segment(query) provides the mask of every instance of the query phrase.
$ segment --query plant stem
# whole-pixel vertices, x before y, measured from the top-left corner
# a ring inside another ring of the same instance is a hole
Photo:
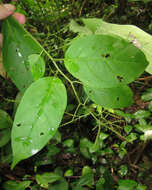
[[[45,53],[46,53],[46,54],[50,59],[56,68],[65,79],[70,83],[74,93],[79,104],[81,104],[81,102],[78,96],[72,81],[63,73],[56,63],[51,55],[43,48]]]
[[[125,141],[127,140],[118,132],[114,129],[113,129],[112,125],[111,127],[106,126],[108,125],[104,123],[101,123],[101,122],[91,111],[90,113],[95,120],[99,123],[100,122],[102,126],[103,125],[106,129],[107,128],[117,135],[120,140]]]
[[[65,123],[64,123],[61,125],[59,126],[61,127],[65,126],[74,122],[81,119],[81,118],[86,117],[91,114],[89,113],[82,115],[77,118],[73,120],[73,119]]]
[[[94,145],[96,146],[98,141],[101,129],[101,125],[99,123],[98,127],[98,131],[97,134]]]
[[[72,81],[66,76],[58,66],[54,60],[54,58],[45,50],[46,49],[42,47],[37,41],[33,36],[28,33],[28,34],[37,44],[40,48],[43,48],[42,49],[52,62],[56,68],[60,73],[70,84],[72,88],[77,100],[80,105],[81,103],[81,102],[78,96]],[[24,28],[25,27],[22,27],[24,31],[25,30],[27,32]]]

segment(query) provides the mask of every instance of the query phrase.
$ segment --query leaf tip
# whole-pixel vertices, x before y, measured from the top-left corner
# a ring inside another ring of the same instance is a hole
[[[19,161],[19,159],[16,159],[14,156],[13,161],[11,165],[11,170],[13,170],[15,166],[16,166]]]

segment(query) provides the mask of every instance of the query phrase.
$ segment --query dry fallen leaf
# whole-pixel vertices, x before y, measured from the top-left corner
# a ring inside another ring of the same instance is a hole
[[[5,78],[7,78],[7,75],[4,68],[2,60],[2,54],[0,49],[0,75]]]

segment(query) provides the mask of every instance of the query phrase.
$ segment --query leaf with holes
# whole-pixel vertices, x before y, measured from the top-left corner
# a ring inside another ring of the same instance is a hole
[[[146,71],[152,74],[152,50],[151,52],[152,46],[152,36],[139,28],[137,26],[131,25],[121,25],[117,24],[109,23],[106,22],[101,19],[95,18],[91,18],[87,19],[82,19],[82,20],[85,25],[85,30],[87,27],[89,31],[90,30],[95,34],[104,34],[115,35],[119,36],[128,41],[131,42],[131,43],[142,51],[143,51],[146,57],[149,62],[150,63],[146,69]],[[80,32],[84,30],[79,31]]]
[[[10,17],[4,20],[3,23],[2,27],[3,39],[2,53],[3,59],[3,63],[6,71],[11,79],[15,84],[20,91],[25,91],[25,90],[33,81],[33,77],[29,67],[28,59],[29,55],[34,54],[41,54],[43,50],[43,49],[37,41],[17,22],[14,18],[10,16]]]
[[[111,108],[121,108],[126,107],[132,104],[133,103],[132,98],[133,94],[130,88],[126,85],[121,85],[116,87],[110,88],[91,88],[88,86],[84,86],[84,89],[89,98],[95,102],[95,103],[104,107]]]
[[[121,84],[127,84],[135,80],[144,70],[148,64],[148,63],[143,52],[128,42],[122,39],[106,35],[87,35],[89,36],[82,37],[73,42],[66,52],[65,57],[65,65],[69,72],[75,77],[82,81],[86,85],[98,88],[100,87],[105,88],[109,88],[114,87]]]
[[[14,121],[11,138],[12,138],[13,159],[12,168],[20,161],[29,157],[35,154],[45,146],[49,140],[53,137],[57,130],[61,121],[66,107],[67,101],[66,89],[60,79],[53,77],[48,77],[39,79],[32,84],[26,91],[17,109]]]
[[[72,75],[80,80],[83,84],[89,97],[94,101],[100,105],[114,108],[125,107],[132,103],[132,93],[130,89],[125,85],[135,80],[144,70],[148,64],[148,63],[143,52],[134,46],[130,43],[120,38],[107,35],[89,35],[87,36],[78,38],[78,39],[73,41],[73,42],[66,52],[65,57],[65,65],[68,70]],[[89,92],[91,88],[92,93],[90,95]]]

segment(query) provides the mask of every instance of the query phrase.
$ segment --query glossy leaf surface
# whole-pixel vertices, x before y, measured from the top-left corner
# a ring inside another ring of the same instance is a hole
[[[2,47],[3,62],[5,69],[11,79],[15,84],[20,91],[24,91],[33,81],[33,77],[29,68],[28,60],[28,56],[32,54],[39,54],[43,51],[41,46],[32,37],[14,18],[10,16],[10,17],[4,20],[3,23],[2,27],[3,39],[3,49]]]
[[[12,138],[13,158],[13,162],[12,167],[14,167],[19,161],[27,158],[35,154],[45,146],[49,140],[53,137],[57,130],[62,119],[63,114],[65,110],[67,101],[66,90],[62,82],[58,78],[52,77],[48,77],[46,78],[42,78],[34,82],[26,91],[19,105],[16,113],[12,131]]]

